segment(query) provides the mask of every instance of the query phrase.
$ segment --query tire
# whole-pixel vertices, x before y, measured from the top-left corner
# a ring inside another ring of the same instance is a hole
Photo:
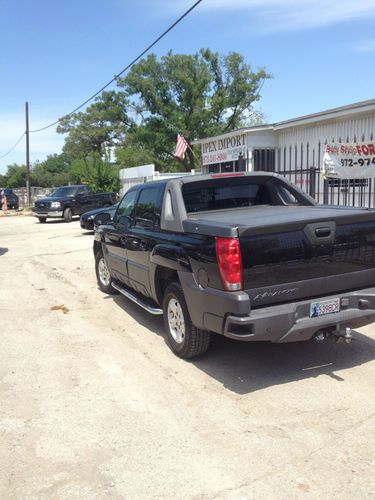
[[[166,339],[169,346],[174,353],[181,358],[188,359],[204,354],[207,350],[209,346],[211,333],[207,331],[199,329],[192,324],[182,289],[179,283],[174,282],[169,285],[165,292],[163,302],[163,310],[164,322],[166,333]]]
[[[71,208],[67,207],[64,211],[63,213],[64,221],[67,222],[71,222],[72,220],[72,216],[73,216]]]
[[[108,294],[112,295],[118,293],[112,286],[112,277],[110,276],[108,268],[103,255],[101,251],[96,254],[95,261],[95,270],[98,284],[101,291]]]
[[[48,220],[44,217],[38,217],[39,222],[42,223],[46,223],[46,220]]]

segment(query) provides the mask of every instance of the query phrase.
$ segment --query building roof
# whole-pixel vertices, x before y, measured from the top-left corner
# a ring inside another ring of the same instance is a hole
[[[286,128],[294,126],[299,126],[319,121],[332,120],[345,118],[354,115],[375,112],[375,99],[364,101],[326,110],[320,112],[291,119],[279,122],[274,124],[275,130],[282,128]]]
[[[262,131],[271,132],[283,129],[313,124],[318,122],[327,121],[334,121],[347,118],[353,118],[357,115],[375,113],[375,99],[372,99],[322,111],[312,114],[302,116],[271,124],[267,124],[259,126],[242,128],[216,136],[215,139],[220,139],[234,134]],[[201,144],[211,139],[208,137],[193,141],[193,144]]]

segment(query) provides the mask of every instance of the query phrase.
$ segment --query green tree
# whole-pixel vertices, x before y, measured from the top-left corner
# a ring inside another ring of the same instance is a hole
[[[136,133],[128,135],[123,145],[116,148],[115,152],[117,164],[122,168],[126,168],[155,163],[155,156],[153,152],[146,148],[143,142],[139,140],[139,130]],[[160,163],[156,165],[160,168]]]
[[[156,159],[163,164],[177,160],[174,155],[177,133],[181,133],[190,144],[195,139],[230,131],[245,125],[252,112],[254,103],[260,99],[260,91],[264,81],[271,76],[262,68],[253,71],[250,65],[245,62],[243,56],[234,52],[224,56],[205,48],[193,55],[181,55],[170,52],[158,61],[156,55],[152,54],[132,67],[127,76],[119,80],[118,85],[123,88],[132,100],[131,104],[138,110],[138,127],[136,131],[138,142],[144,145],[145,149],[154,153]],[[187,171],[195,167],[196,157],[189,148],[184,159],[179,161]]]
[[[119,191],[120,187],[119,174],[119,168],[110,163],[107,159],[103,159],[98,153],[93,153],[90,157],[75,158],[72,162],[70,172],[70,177],[73,182],[78,183],[86,183],[95,191]]]
[[[124,140],[127,129],[133,124],[127,113],[128,100],[124,92],[106,91],[101,94],[84,112],[79,112],[62,118],[57,128],[57,133],[68,134],[65,140],[64,151],[69,158],[78,158],[91,155],[91,153],[105,154],[112,147],[120,143]]]
[[[46,160],[33,164],[32,173],[33,184],[42,187],[48,187],[64,185],[69,183],[70,179],[70,161],[65,153],[57,154],[49,155]]]
[[[6,178],[5,187],[11,188],[26,187],[26,166],[24,165],[13,164],[7,166],[7,171],[5,176]]]

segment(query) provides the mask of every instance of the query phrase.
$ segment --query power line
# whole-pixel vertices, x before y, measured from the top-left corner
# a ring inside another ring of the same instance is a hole
[[[52,123],[38,129],[30,130],[30,133],[34,133],[42,131],[47,129],[58,124],[62,118],[69,117],[91,101],[102,92],[115,81],[133,65],[140,59],[163,38],[173,29],[202,2],[202,0],[198,0],[158,37],[133,60],[107,83],[104,86],[78,106],[69,113],[58,119]]]
[[[1,159],[5,157],[11,153],[17,146],[21,141],[25,134],[25,132],[22,133],[22,134],[15,144],[4,154],[0,156],[0,160]]]

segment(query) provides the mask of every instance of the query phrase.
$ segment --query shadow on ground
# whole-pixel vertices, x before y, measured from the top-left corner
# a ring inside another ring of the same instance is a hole
[[[1,256],[8,252],[8,248],[2,247],[0,247],[0,256]]]
[[[229,390],[239,394],[246,394],[272,386],[325,375],[330,377],[339,382],[345,382],[345,374],[339,372],[346,369],[364,364],[375,360],[375,340],[353,331],[353,340],[351,344],[328,342],[318,344],[313,341],[282,344],[274,344],[266,342],[243,342],[231,340],[219,335],[212,334],[212,341],[207,354],[190,362],[216,380]],[[152,316],[122,296],[107,296],[122,308],[138,322],[153,333],[164,337],[163,317],[159,316]]]
[[[83,230],[82,228],[82,233],[78,235],[76,235],[76,237],[85,236],[92,236],[90,237],[94,236],[95,232],[92,230]]]
[[[33,221],[37,224],[70,224],[78,221],[79,223],[80,217],[78,216],[73,216],[72,221],[70,222],[65,222],[64,219],[61,218],[57,218],[47,219],[45,223],[40,223],[36,216],[35,219],[37,220]]]

